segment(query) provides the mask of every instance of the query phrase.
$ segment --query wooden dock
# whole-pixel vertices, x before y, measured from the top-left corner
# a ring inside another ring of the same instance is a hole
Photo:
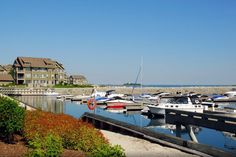
[[[236,156],[236,155],[210,146],[209,145],[201,144],[187,140],[182,139],[177,137],[153,131],[149,129],[136,126],[123,122],[119,121],[106,117],[105,117],[91,113],[86,112],[82,117],[83,120],[94,125],[97,128],[108,130],[115,132],[120,132],[118,133],[126,134],[137,137],[145,139],[156,143],[170,147],[181,150],[182,151],[201,156],[210,157],[208,156],[223,157],[231,157]]]

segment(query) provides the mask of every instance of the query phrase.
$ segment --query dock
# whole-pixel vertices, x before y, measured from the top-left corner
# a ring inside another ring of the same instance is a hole
[[[46,89],[39,89],[23,88],[0,88],[0,93],[5,94],[3,95],[18,96],[41,96],[45,95]]]
[[[201,113],[182,111],[178,110],[166,109],[166,123],[170,124],[183,125],[187,126],[188,125],[195,125],[204,127],[221,131],[224,131],[236,134],[236,114],[210,114],[210,112],[208,113]]]
[[[208,145],[202,144],[187,140],[181,139],[181,138],[153,131],[149,129],[136,126],[123,122],[115,120],[110,118],[95,114],[86,112],[82,117],[83,121],[85,121],[92,124],[97,128],[111,131],[120,133],[148,140],[149,141],[163,145],[177,149],[188,153],[195,154],[201,156],[207,157],[211,156],[220,157],[224,156],[225,157],[231,157],[236,156],[236,155],[213,147]]]

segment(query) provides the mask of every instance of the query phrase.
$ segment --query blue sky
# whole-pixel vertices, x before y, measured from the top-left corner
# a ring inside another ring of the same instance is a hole
[[[0,0],[0,64],[4,64],[13,63],[14,59],[18,56],[45,57],[54,59],[64,64],[68,74],[82,74],[86,76],[91,83],[109,83],[120,84],[134,81],[138,72],[142,56],[143,58],[143,84],[236,84],[236,0],[32,0]]]

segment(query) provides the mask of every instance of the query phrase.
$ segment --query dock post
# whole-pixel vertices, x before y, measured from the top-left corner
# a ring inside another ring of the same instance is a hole
[[[176,125],[176,137],[180,137],[181,139],[181,125],[182,124],[178,123]]]
[[[189,135],[192,140],[193,141],[197,143],[198,143],[198,141],[193,131],[193,130],[192,126],[188,125],[187,124],[186,128],[188,131]]]

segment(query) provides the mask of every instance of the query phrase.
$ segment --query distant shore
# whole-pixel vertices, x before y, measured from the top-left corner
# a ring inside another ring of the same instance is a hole
[[[219,94],[223,94],[226,92],[230,91],[234,88],[236,88],[235,86],[219,86],[221,87],[215,86],[217,87],[143,87],[142,90],[139,86],[139,88],[134,88],[133,94],[150,93],[167,92],[175,94],[177,92],[185,93],[194,92],[200,94],[214,94],[212,93]],[[80,95],[84,94],[85,95],[90,95],[93,89],[94,88],[55,88],[55,91],[61,94],[65,94]],[[132,94],[132,87],[108,86],[105,87],[96,87],[95,89],[98,91],[104,91],[111,90],[115,90],[116,93],[128,94]]]

